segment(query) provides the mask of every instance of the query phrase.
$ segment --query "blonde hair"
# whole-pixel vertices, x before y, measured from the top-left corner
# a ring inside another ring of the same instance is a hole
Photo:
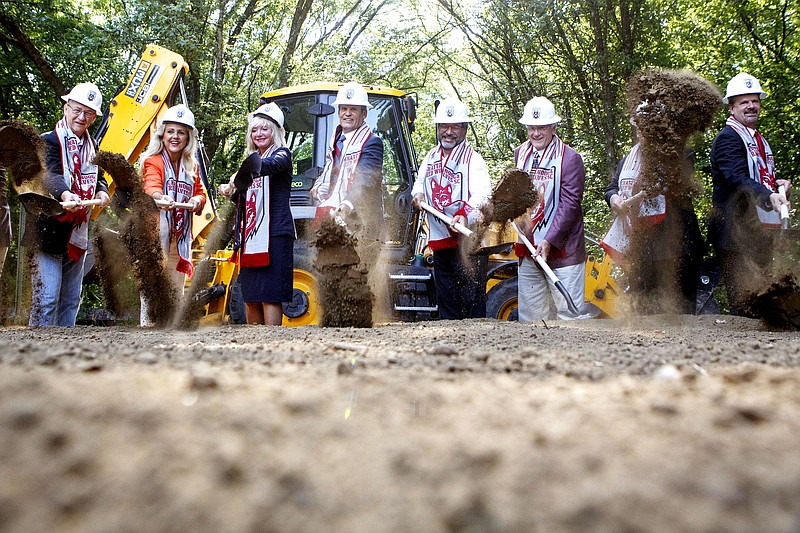
[[[184,124],[170,122],[170,124],[175,124],[186,128],[189,134],[187,144],[182,153],[181,160],[183,166],[187,174],[193,178],[199,165],[196,158],[197,142],[197,134],[195,128]],[[139,168],[142,169],[146,159],[154,155],[161,153],[164,149],[163,139],[166,123],[160,122],[155,131],[151,136],[147,150],[141,156],[139,160]]]
[[[270,119],[260,116],[249,114],[248,117],[248,125],[246,133],[246,141],[247,151],[249,154],[258,150],[253,141],[251,133],[254,127],[260,127],[266,124],[271,128],[273,144],[277,147],[286,147],[285,134],[285,130]]]

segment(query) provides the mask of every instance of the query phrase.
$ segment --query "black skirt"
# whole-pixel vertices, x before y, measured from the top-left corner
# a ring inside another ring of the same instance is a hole
[[[257,302],[268,303],[277,303],[288,302],[292,301],[293,271],[293,251],[294,237],[285,235],[283,236],[271,236],[269,245],[270,265],[262,267],[241,267],[239,275],[244,302],[251,303]]]

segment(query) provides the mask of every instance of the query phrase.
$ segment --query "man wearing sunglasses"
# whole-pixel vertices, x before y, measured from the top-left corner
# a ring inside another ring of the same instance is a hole
[[[34,238],[34,254],[32,266],[32,300],[29,326],[74,326],[80,303],[85,256],[89,243],[88,225],[91,207],[80,204],[87,200],[98,199],[102,208],[110,203],[107,182],[93,161],[97,147],[87,130],[101,111],[102,95],[94,83],[82,83],[75,86],[69,94],[61,97],[64,101],[63,116],[53,130],[43,135],[47,151],[46,156],[47,176],[44,184],[46,191],[62,202],[72,202],[77,205],[56,216],[40,215],[31,219]]]

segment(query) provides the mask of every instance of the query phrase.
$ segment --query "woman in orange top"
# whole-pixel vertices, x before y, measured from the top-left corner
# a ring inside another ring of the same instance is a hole
[[[147,150],[140,159],[144,191],[152,197],[161,210],[160,214],[159,233],[163,251],[166,257],[168,271],[173,273],[173,280],[178,291],[182,296],[187,274],[190,278],[194,269],[191,262],[192,228],[192,214],[202,212],[206,199],[200,180],[199,167],[195,154],[197,146],[197,133],[192,112],[184,105],[176,105],[167,110],[152,137]],[[149,325],[146,307],[142,298],[141,325]],[[187,203],[192,205],[191,209],[174,207],[176,203]]]

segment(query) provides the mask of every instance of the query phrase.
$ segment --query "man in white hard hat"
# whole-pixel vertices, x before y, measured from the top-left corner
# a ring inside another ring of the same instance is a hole
[[[75,202],[76,206],[57,216],[41,215],[32,220],[35,248],[32,269],[32,300],[29,324],[33,326],[74,326],[79,309],[85,256],[89,243],[88,225],[91,207],[80,205],[85,200],[98,199],[102,208],[110,203],[107,182],[93,161],[97,147],[87,130],[101,112],[102,95],[94,83],[79,83],[64,97],[63,116],[52,131],[42,135],[47,148],[46,163],[49,173],[45,183],[46,190],[61,202]]]
[[[462,237],[454,228],[456,224],[468,225],[476,222],[479,217],[479,208],[487,199],[491,192],[491,185],[484,160],[469,144],[466,138],[469,123],[472,122],[465,104],[455,99],[444,99],[438,106],[435,117],[439,142],[426,156],[420,166],[418,176],[412,189],[412,202],[419,209],[421,202],[425,202],[437,210],[452,218],[452,224],[448,225],[437,218],[428,215],[428,223],[430,228],[428,245],[433,253],[434,282],[440,319],[482,318],[486,316],[486,296],[485,292],[487,261],[486,255],[465,255],[460,248]]]
[[[317,209],[317,218],[330,215],[331,209],[344,218],[356,211],[364,226],[358,235],[360,244],[365,245],[365,241],[379,242],[379,222],[382,218],[382,188],[383,143],[381,139],[373,134],[366,120],[368,111],[371,107],[365,87],[357,83],[351,82],[343,85],[333,103],[338,112],[339,122],[328,145],[325,167],[312,189],[312,194],[319,202]]]
[[[528,140],[514,150],[515,167],[530,173],[533,188],[538,192],[539,202],[524,221],[523,230],[535,248],[536,254],[541,255],[564,285],[576,306],[580,307],[584,301],[584,263],[586,258],[584,242],[584,227],[581,203],[585,185],[585,168],[581,156],[556,135],[556,126],[562,120],[556,113],[553,105],[546,97],[534,97],[526,103],[520,123],[526,126]],[[566,300],[538,266],[525,246],[518,242],[514,250],[521,259],[518,274],[518,309],[520,322],[530,322],[555,318],[572,318]]]
[[[763,287],[763,276],[768,271],[772,258],[773,238],[768,228],[780,228],[780,206],[790,207],[789,200],[778,192],[780,186],[785,187],[787,196],[792,185],[786,180],[777,179],[772,151],[766,140],[756,129],[761,109],[761,102],[767,95],[756,78],[746,73],[740,73],[729,81],[723,103],[727,104],[730,114],[723,129],[714,139],[710,156],[713,191],[709,238],[719,261],[732,312],[736,314],[751,314],[743,307],[747,297]]]

